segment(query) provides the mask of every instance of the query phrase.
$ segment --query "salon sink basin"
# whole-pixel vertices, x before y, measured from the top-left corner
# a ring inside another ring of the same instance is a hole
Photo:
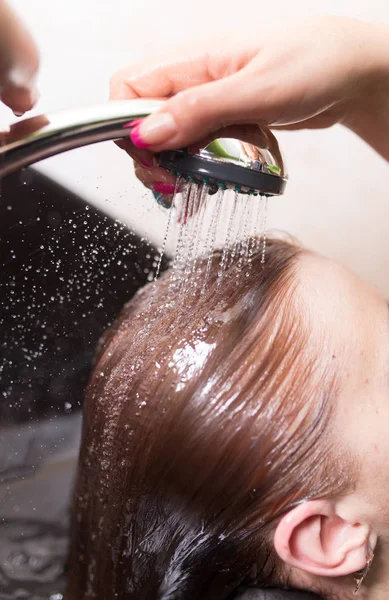
[[[128,229],[32,169],[28,169],[4,179],[1,184],[0,223],[0,313],[2,390],[5,400],[0,407],[2,424],[29,421],[37,417],[72,413],[81,406],[84,388],[97,340],[125,302],[142,286],[153,271],[154,250]]]
[[[0,184],[0,399],[0,599],[60,600],[64,582],[64,561],[66,557],[69,504],[79,445],[83,396],[98,339],[126,301],[151,278],[155,269],[155,249],[126,227],[33,169],[29,168],[6,178]],[[241,600],[298,600],[313,597],[290,592],[249,590]]]

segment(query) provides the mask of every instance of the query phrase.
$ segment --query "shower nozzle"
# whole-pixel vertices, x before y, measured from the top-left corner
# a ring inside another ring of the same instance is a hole
[[[182,176],[199,183],[207,183],[215,191],[219,188],[231,188],[241,193],[258,194],[268,196],[281,195],[284,191],[287,180],[283,159],[276,139],[268,128],[258,127],[251,131],[250,138],[257,137],[260,144],[256,145],[236,138],[218,138],[200,148],[165,151],[159,155],[159,165],[170,171],[172,174]]]

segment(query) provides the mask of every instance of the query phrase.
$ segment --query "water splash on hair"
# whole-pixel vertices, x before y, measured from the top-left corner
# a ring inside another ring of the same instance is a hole
[[[199,184],[178,178],[174,196],[167,220],[165,234],[156,265],[156,269],[152,285],[154,287],[148,309],[144,314],[139,316],[144,322],[139,334],[139,352],[149,344],[157,315],[178,305],[181,312],[185,312],[189,298],[199,293],[204,294],[210,282],[210,277],[214,262],[219,260],[217,275],[217,288],[218,290],[225,274],[235,263],[237,286],[241,277],[248,277],[254,253],[261,253],[261,265],[265,262],[267,226],[267,200],[258,196],[242,194],[237,191],[219,189],[215,194],[210,194],[210,187],[205,183]],[[167,248],[174,248],[169,283],[169,301],[163,306],[158,306],[153,310],[162,262]],[[142,364],[133,365],[135,373]]]
[[[203,286],[203,292],[205,288],[209,277],[209,276],[214,252],[218,226],[223,204],[223,198],[224,192],[220,188],[215,199],[215,205],[209,230],[207,253],[208,256],[207,261],[207,267],[204,281]]]
[[[263,198],[261,196],[257,196],[253,198],[253,213],[252,211],[253,218],[251,226],[251,231],[250,236],[249,243],[248,260],[250,266],[251,264],[253,255],[257,249],[258,245],[258,235],[260,235],[260,227],[261,211]]]
[[[172,293],[176,292],[180,285],[181,281],[182,266],[184,262],[185,247],[187,238],[187,223],[185,217],[188,211],[189,200],[191,188],[190,184],[184,178],[178,178],[172,205],[172,210],[177,212],[176,223],[179,227],[176,244],[175,254],[173,259],[170,282],[171,282],[170,289]]]
[[[252,196],[247,196],[244,203],[243,216],[242,237],[240,241],[239,251],[238,266],[239,271],[242,270],[243,266],[247,265],[249,242],[249,238],[248,233],[252,207]]]
[[[205,204],[206,198],[208,194],[208,187],[204,183],[199,190],[197,186],[192,186],[190,197],[191,197],[191,209],[189,213],[191,216],[187,226],[188,228],[189,235],[187,255],[183,272],[183,283],[181,287],[181,294],[184,294],[189,291],[190,286],[197,287],[197,282],[194,276],[195,272],[195,266],[197,262],[199,241],[199,237],[202,229]]]
[[[200,249],[202,241],[202,236],[204,229],[204,221],[206,214],[206,210],[207,206],[206,202],[210,188],[205,184],[203,184],[202,189],[200,193],[198,211],[195,218],[196,223],[194,228],[193,247],[192,245],[193,254],[191,263],[189,266],[188,275],[188,279],[190,279],[194,282],[192,293],[195,293],[196,289],[199,285],[197,269],[198,262],[200,255]]]
[[[232,210],[231,208],[229,219],[225,241],[223,249],[222,255],[218,277],[218,281],[219,285],[226,269],[227,264],[230,251],[231,238],[235,221],[235,216],[237,211],[238,205],[238,198],[239,196],[237,191],[235,191],[234,196]]]

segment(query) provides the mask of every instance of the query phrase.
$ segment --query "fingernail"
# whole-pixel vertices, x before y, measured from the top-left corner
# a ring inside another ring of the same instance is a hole
[[[134,128],[140,125],[144,119],[142,118],[137,118],[139,119],[135,119],[127,123],[122,127],[126,128]]]
[[[153,195],[158,204],[165,208],[171,208],[171,202],[167,202],[169,201],[161,194],[156,193],[158,192],[153,192]]]
[[[169,113],[156,113],[151,115],[140,124],[133,129],[131,133],[131,139],[136,146],[140,148],[144,148],[157,145],[172,137],[177,132],[177,127],[173,116]]]
[[[175,190],[175,186],[172,184],[165,183],[161,182],[156,182],[153,186],[153,190],[158,193],[162,194],[166,194],[170,195],[174,194]]]
[[[130,134],[130,138],[132,142],[136,147],[140,149],[144,149],[149,148],[150,144],[145,142],[141,136],[140,133],[140,126],[137,126],[132,129]]]
[[[141,159],[139,159],[140,164],[144,167],[146,168],[150,168],[153,167],[153,162],[149,162],[145,160]]]
[[[13,112],[16,117],[22,117],[25,113],[22,111],[18,111],[14,110]]]
[[[138,127],[136,126],[140,125],[143,120],[142,118],[138,118],[130,121],[124,124],[123,127],[124,128],[128,129]]]

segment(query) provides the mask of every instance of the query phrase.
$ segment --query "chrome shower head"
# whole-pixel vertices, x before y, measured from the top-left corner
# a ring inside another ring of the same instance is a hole
[[[195,182],[209,184],[211,192],[219,189],[232,188],[241,193],[270,196],[281,195],[284,191],[287,180],[284,164],[276,139],[266,127],[259,127],[252,131],[250,137],[256,136],[261,145],[257,145],[235,138],[217,138],[201,148],[167,151],[162,152],[159,157],[159,165],[168,170],[172,174],[185,177]]]
[[[199,183],[206,183],[214,189],[221,188],[232,188],[241,193],[260,194],[266,196],[278,196],[284,192],[287,180],[284,163],[276,138],[267,127],[250,127],[249,134],[244,127],[236,129],[241,137],[249,136],[256,144],[235,138],[217,138],[202,147],[179,150],[171,150],[160,153],[159,164],[173,174],[182,176]]]
[[[106,140],[129,138],[130,129],[136,122],[161,108],[164,101],[145,99],[123,101],[114,101],[100,106],[69,110],[33,117],[16,122],[0,135],[0,177],[4,176],[45,158],[75,148]],[[247,128],[234,128],[239,133],[237,138],[218,138],[206,143],[203,147],[164,151],[158,157],[159,165],[176,175],[182,176],[199,183],[203,182],[209,184],[211,193],[219,188],[235,188],[238,192],[271,196],[283,194],[287,180],[284,163],[276,138],[266,126],[250,127],[250,144],[247,140]]]

